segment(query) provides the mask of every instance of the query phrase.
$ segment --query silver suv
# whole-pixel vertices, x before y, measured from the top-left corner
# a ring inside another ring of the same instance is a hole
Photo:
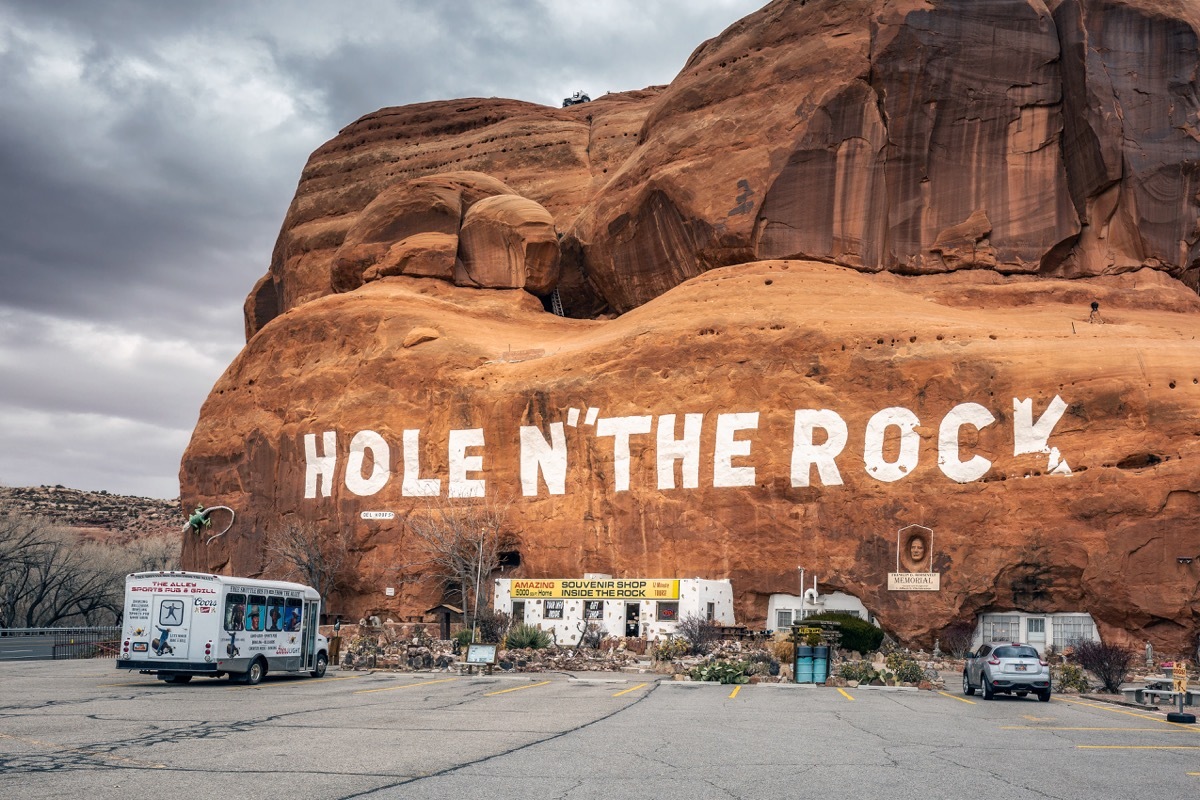
[[[994,642],[982,645],[974,654],[968,654],[963,674],[963,689],[965,694],[972,695],[980,688],[985,700],[992,700],[997,693],[1014,693],[1019,697],[1024,697],[1032,692],[1036,694],[1039,701],[1048,702],[1051,697],[1051,679],[1049,667],[1032,646],[1015,642]]]

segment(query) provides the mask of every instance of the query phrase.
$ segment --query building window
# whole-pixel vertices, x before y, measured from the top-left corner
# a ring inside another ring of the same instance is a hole
[[[776,612],[776,629],[785,629],[791,627],[793,618],[793,612],[789,609],[778,609]]]
[[[604,601],[600,600],[586,600],[584,603],[584,619],[591,621],[598,621],[603,619],[603,615]]]
[[[984,614],[982,620],[983,642],[1002,641],[1019,641],[1020,617],[1015,615]]]
[[[1059,649],[1072,646],[1080,641],[1095,641],[1095,637],[1093,621],[1090,616],[1070,616],[1068,617],[1054,617],[1053,622],[1053,645]]]
[[[706,610],[706,620],[712,622],[715,618],[715,602],[708,602]]]
[[[565,601],[561,599],[554,600],[550,599],[544,601],[544,619],[563,619]]]
[[[678,602],[659,602],[657,605],[657,621],[675,622],[678,618]]]

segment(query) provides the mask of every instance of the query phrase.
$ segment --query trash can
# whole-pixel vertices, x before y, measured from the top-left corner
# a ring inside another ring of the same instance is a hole
[[[795,683],[813,683],[813,648],[809,646],[796,646],[795,674]]]
[[[817,646],[812,648],[812,679],[814,683],[825,683],[828,673],[828,666],[830,651],[829,646]]]

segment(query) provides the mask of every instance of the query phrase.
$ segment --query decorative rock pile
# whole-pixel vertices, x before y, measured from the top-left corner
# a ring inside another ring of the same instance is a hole
[[[355,634],[343,638],[340,664],[342,669],[382,669],[402,671],[459,671],[465,664],[465,652],[460,652],[456,641],[434,639],[421,627],[412,632],[406,626],[400,629],[388,626],[376,629],[365,627]],[[552,645],[545,649],[500,649],[497,655],[496,669],[515,672],[578,671],[616,671],[638,666],[639,656],[627,647],[624,639],[605,639],[598,648],[577,648]]]

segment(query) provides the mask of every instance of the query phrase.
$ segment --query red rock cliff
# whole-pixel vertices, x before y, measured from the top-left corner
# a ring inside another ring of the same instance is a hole
[[[795,563],[818,572],[824,588],[855,593],[900,637],[929,641],[944,625],[986,609],[1090,610],[1103,628],[1178,649],[1195,645],[1200,571],[1176,559],[1200,554],[1197,343],[1197,12],[1194,4],[1131,2],[814,2],[774,2],[699,47],[671,85],[557,110],[508,100],[464,100],[381,110],[354,123],[310,158],[267,273],[246,301],[248,344],[207,401],[181,469],[183,500],[236,506],[240,530],[206,548],[189,539],[184,556],[192,568],[256,572],[264,533],[297,517],[355,529],[375,559],[402,561],[404,526],[359,520],[359,511],[388,508],[402,516],[421,501],[405,490],[406,430],[421,432],[411,455],[444,495],[456,488],[508,500],[525,574],[731,577],[743,619],[761,621],[771,592],[795,592]],[[939,593],[888,592],[897,528],[915,522],[932,527]],[[394,611],[409,614],[435,604],[427,586],[403,585]],[[343,599],[352,609],[384,607],[376,585]],[[549,460],[534,463],[521,428],[535,429]],[[545,313],[555,288],[570,320]],[[1088,324],[1093,299],[1106,324]]]

